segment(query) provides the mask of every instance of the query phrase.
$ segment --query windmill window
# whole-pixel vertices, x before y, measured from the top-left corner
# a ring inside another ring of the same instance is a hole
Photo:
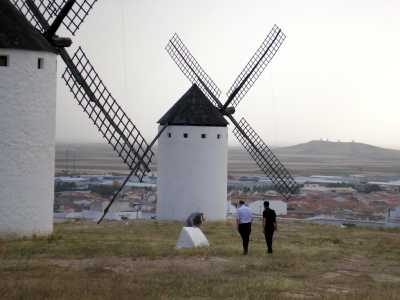
[[[172,137],[172,133],[168,133],[168,137],[171,138]]]
[[[43,69],[44,67],[44,59],[42,58],[38,58],[37,63],[37,68],[39,69]]]
[[[8,65],[8,56],[4,55],[0,55],[0,67],[7,67]]]
[[[188,133],[184,133],[183,136],[184,138],[188,138]]]
[[[201,138],[204,139],[208,136],[205,134],[201,134]]]

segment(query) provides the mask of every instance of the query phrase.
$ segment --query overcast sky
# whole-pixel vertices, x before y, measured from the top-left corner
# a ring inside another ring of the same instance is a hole
[[[71,54],[78,45],[82,46],[109,89],[147,139],[151,139],[156,133],[158,120],[191,85],[169,57],[164,48],[173,33],[177,32],[199,62],[221,89],[225,93],[275,23],[282,28],[287,38],[273,60],[238,107],[236,115],[237,119],[244,116],[269,145],[286,145],[322,139],[363,142],[385,147],[400,148],[400,93],[399,89],[400,51],[400,2],[396,0],[281,0],[277,1],[187,0],[99,0],[74,40]],[[71,96],[61,78],[58,85],[57,140],[61,142],[102,141],[101,137]],[[59,74],[65,67],[59,63]],[[231,144],[236,143],[231,133]]]

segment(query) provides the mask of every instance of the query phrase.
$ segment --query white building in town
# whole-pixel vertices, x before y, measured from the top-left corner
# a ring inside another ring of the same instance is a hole
[[[281,215],[282,216],[287,215],[287,203],[283,201],[279,200],[268,200],[269,202],[269,207],[275,211],[277,216]],[[264,200],[259,200],[251,203],[248,203],[249,209],[250,207],[253,213],[254,214],[262,214],[262,213],[264,209]]]
[[[354,193],[356,191],[351,187],[330,187],[322,186],[316,183],[306,183],[301,189],[302,191],[307,192],[323,192],[342,193],[346,194],[350,193]]]
[[[400,224],[400,206],[393,209],[389,209],[388,212],[386,219],[386,223],[389,224]]]

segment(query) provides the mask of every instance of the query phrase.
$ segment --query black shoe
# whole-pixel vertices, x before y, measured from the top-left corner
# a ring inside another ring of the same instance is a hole
[[[244,252],[243,250],[243,255],[248,255],[248,251],[246,249]]]

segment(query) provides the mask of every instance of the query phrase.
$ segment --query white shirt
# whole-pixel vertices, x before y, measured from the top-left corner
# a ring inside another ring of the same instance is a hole
[[[239,220],[239,224],[245,223],[249,223],[252,222],[252,212],[250,208],[245,205],[241,205],[237,210],[237,219]]]

